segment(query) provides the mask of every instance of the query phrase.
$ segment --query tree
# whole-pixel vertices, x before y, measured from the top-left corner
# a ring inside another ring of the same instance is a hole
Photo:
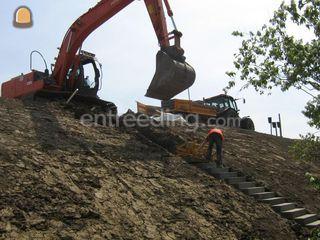
[[[232,34],[243,39],[241,48],[235,55],[234,65],[236,70],[227,73],[231,78],[226,89],[227,90],[235,86],[235,80],[238,76],[245,84],[242,89],[252,86],[261,94],[268,92],[270,94],[273,87],[280,87],[282,91],[286,91],[292,88],[298,89],[310,95],[311,99],[308,103],[304,111],[304,115],[310,119],[309,124],[320,129],[320,24],[320,0],[293,0],[287,5],[284,1],[275,12],[273,18],[258,31],[247,34],[237,31]],[[290,34],[289,26],[295,26],[306,29],[312,33],[313,37],[307,41],[295,37],[294,34]]]
[[[290,153],[294,155],[296,159],[303,161],[317,161],[317,159],[320,159],[320,137],[317,137],[311,134],[307,134],[306,136],[301,136],[302,142],[301,140],[297,140],[291,145],[289,149]],[[320,191],[320,187],[319,185],[319,189]]]

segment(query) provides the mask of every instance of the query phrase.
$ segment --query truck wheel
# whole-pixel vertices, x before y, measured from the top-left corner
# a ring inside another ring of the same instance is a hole
[[[238,112],[233,109],[230,108],[226,110],[219,114],[218,123],[219,125],[223,125],[227,127],[232,127],[236,128],[239,127],[239,121],[231,121],[229,120],[236,119],[239,117]],[[223,123],[225,124],[222,124]]]
[[[186,119],[188,123],[193,124],[197,123],[197,118],[193,116],[188,116],[184,119]]]
[[[243,129],[250,130],[254,131],[255,129],[254,123],[251,118],[246,117],[246,118],[241,119],[240,128]]]

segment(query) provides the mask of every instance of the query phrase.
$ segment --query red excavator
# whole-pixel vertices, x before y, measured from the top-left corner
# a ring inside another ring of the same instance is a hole
[[[135,0],[101,0],[98,4],[80,17],[73,23],[67,32],[60,47],[60,51],[51,74],[50,74],[46,63],[46,68],[44,72],[32,69],[32,54],[36,52],[42,56],[39,52],[35,51],[30,54],[31,72],[27,74],[23,74],[14,78],[9,81],[2,84],[2,97],[9,98],[42,97],[51,98],[64,97],[68,98],[72,97],[83,101],[105,105],[110,108],[116,108],[112,103],[103,101],[98,98],[97,93],[101,85],[101,68],[101,64],[98,63],[95,55],[82,50],[81,47],[86,38],[96,29]],[[184,52],[180,45],[180,40],[182,35],[177,29],[173,17],[173,13],[170,7],[168,0],[163,0],[165,4],[168,14],[171,18],[175,29],[169,33],[167,26],[163,4],[162,0],[144,0],[161,48],[156,57],[156,70],[155,75],[147,91],[146,96],[152,98],[163,100],[168,100],[193,85],[196,75],[194,69],[185,61]],[[94,77],[90,80],[85,71],[89,69],[93,73]],[[169,43],[174,39],[174,44]]]

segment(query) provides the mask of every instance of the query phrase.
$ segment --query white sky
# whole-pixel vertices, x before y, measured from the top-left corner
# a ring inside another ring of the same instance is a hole
[[[255,30],[268,21],[281,2],[280,0],[231,0],[227,1],[207,0],[170,0],[179,30],[183,32],[182,46],[185,50],[188,62],[197,70],[197,81],[191,89],[191,97],[196,100],[222,93],[222,89],[227,85],[228,79],[225,72],[233,69],[233,55],[240,46],[240,40],[230,35],[235,30],[246,31]],[[136,110],[136,100],[147,104],[160,105],[160,101],[143,97],[155,71],[155,56],[159,48],[156,38],[143,1],[135,1],[125,9],[91,35],[84,44],[83,49],[96,54],[103,66],[104,73],[103,88],[99,95],[103,99],[115,102],[120,112],[124,112],[129,108]],[[0,11],[0,27],[1,31],[0,46],[1,53],[0,66],[0,83],[5,81],[23,72],[27,73],[29,69],[29,53],[35,49],[40,50],[44,55],[49,63],[53,63],[65,32],[74,20],[98,1],[58,0],[53,1],[41,0],[3,0],[2,7]],[[255,123],[257,131],[269,133],[268,116],[277,117],[278,113],[282,113],[284,133],[285,137],[298,137],[299,133],[317,132],[306,124],[307,120],[301,112],[310,97],[304,93],[293,90],[285,93],[276,90],[272,96],[261,96],[252,89],[239,93],[239,85],[229,93],[237,98],[242,97],[246,98],[246,104],[239,103],[241,117],[251,115]],[[14,10],[21,5],[27,5],[33,11],[34,19],[34,28],[26,30],[15,29],[12,24]],[[44,68],[42,62],[35,60],[35,68],[40,70]],[[187,93],[183,92],[177,97],[187,99]]]

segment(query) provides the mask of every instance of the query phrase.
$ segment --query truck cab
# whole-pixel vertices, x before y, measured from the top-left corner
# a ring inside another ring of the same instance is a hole
[[[237,100],[230,96],[225,94],[221,94],[210,98],[205,98],[200,102],[205,105],[213,108],[217,110],[217,117],[226,119],[233,118],[240,118],[239,113],[240,111],[237,104]],[[240,119],[240,128],[250,130],[255,130],[255,127],[252,119],[248,116]],[[245,104],[245,99],[244,102]]]
[[[239,112],[239,110],[236,101],[233,97],[223,94],[209,98],[205,99],[204,97],[203,101],[204,105],[212,107],[218,109],[219,111],[223,111],[229,109],[233,109],[234,111]]]

